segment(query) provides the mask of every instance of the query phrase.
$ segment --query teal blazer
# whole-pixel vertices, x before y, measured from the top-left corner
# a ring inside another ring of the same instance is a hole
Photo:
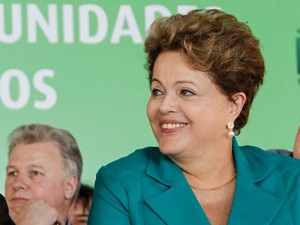
[[[164,224],[173,225],[206,225],[210,224],[205,214],[188,184],[180,168],[165,156],[161,154],[157,147],[149,147],[135,151],[130,155],[104,166],[98,171],[95,184],[95,192],[87,225],[160,225]],[[256,147],[250,146],[239,147],[234,138],[233,149],[237,173],[236,182],[236,188],[231,213],[227,225],[300,225],[300,160],[264,151]]]

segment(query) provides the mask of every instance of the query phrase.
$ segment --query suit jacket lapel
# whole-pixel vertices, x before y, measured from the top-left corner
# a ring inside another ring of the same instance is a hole
[[[228,225],[243,224],[287,224],[292,225],[293,223],[291,218],[290,212],[286,206],[286,199],[284,187],[281,177],[276,168],[265,159],[259,155],[256,154],[252,148],[246,149],[243,152],[238,146],[235,140],[233,145],[235,162],[236,162],[236,169],[237,173],[236,188],[233,204]],[[280,214],[285,215],[285,221],[275,221],[275,219]],[[255,157],[256,158],[252,160],[251,157]]]
[[[155,151],[151,158],[146,173],[151,177],[144,180],[143,183],[143,194],[145,197],[145,201],[149,206],[166,224],[179,225],[185,224],[194,225],[209,225],[209,222],[206,217],[193,193],[179,167],[172,162],[166,157]],[[158,180],[157,188],[147,188],[147,185],[153,184],[153,179]]]

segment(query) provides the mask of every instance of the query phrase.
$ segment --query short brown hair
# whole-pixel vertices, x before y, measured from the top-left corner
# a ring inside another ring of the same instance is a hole
[[[242,110],[235,122],[235,126],[234,130],[238,134],[241,128],[245,126],[248,120],[249,113],[254,97],[263,81],[265,71],[264,60],[259,47],[259,40],[255,37],[247,24],[240,22],[233,16],[222,11],[213,9],[214,10],[194,10],[186,15],[180,14],[161,18],[155,21],[151,26],[147,37],[146,37],[144,49],[147,55],[147,60],[146,67],[149,73],[149,78],[151,82],[154,64],[157,58],[162,52],[173,51],[179,52],[185,56],[192,68],[201,71],[206,72],[222,93],[227,95],[230,100],[233,94],[240,92],[244,92],[247,98]]]

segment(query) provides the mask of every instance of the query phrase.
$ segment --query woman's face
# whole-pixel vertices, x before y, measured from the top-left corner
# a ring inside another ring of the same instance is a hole
[[[168,155],[180,155],[190,151],[196,153],[199,148],[209,149],[216,144],[221,145],[223,140],[228,140],[228,130],[226,127],[228,121],[234,119],[231,114],[232,106],[232,102],[218,90],[216,85],[210,79],[206,73],[192,69],[187,62],[182,54],[175,52],[166,52],[160,54],[155,62],[151,84],[151,90],[152,94],[149,100],[147,108],[147,114],[154,134],[157,140],[162,153]]]

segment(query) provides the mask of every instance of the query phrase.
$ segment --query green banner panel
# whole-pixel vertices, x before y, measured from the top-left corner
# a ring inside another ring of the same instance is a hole
[[[129,1],[112,1],[78,0],[74,1],[6,0],[0,2],[0,113],[1,117],[0,136],[0,192],[4,193],[5,169],[7,162],[7,137],[11,130],[20,125],[32,123],[45,123],[71,131],[78,141],[84,160],[83,182],[93,184],[96,173],[100,166],[129,153],[138,148],[156,144],[147,119],[145,110],[150,93],[146,70],[144,69],[145,57],[143,50],[143,43],[148,28],[154,19],[176,13],[184,13],[196,8],[218,8],[237,16],[239,20],[247,22],[261,42],[262,50],[266,64],[266,76],[264,84],[254,101],[248,124],[242,131],[238,139],[239,143],[256,145],[265,149],[274,148],[292,149],[296,132],[300,122],[300,1],[292,0],[288,2],[270,0],[260,1],[201,0]]]

